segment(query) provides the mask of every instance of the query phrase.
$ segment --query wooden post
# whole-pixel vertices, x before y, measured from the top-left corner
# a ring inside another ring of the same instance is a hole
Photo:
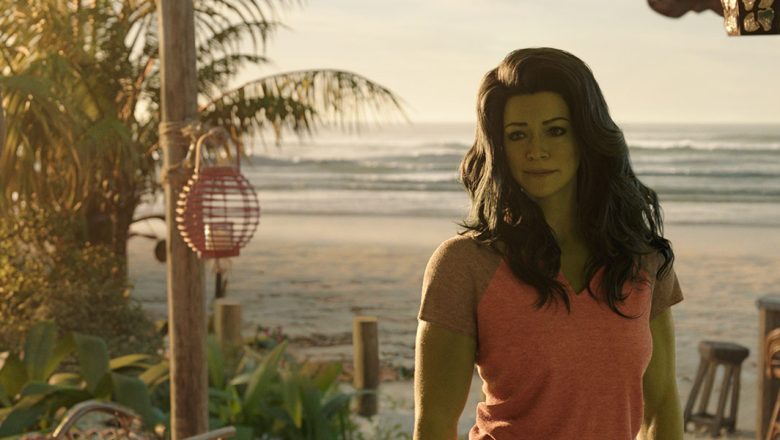
[[[214,301],[215,313],[215,333],[222,344],[241,345],[243,342],[241,331],[241,305],[236,299],[222,298]]]
[[[243,343],[241,330],[242,326],[241,317],[241,305],[236,299],[221,298],[214,301],[214,324],[215,332],[220,343],[224,357],[227,371],[232,371],[238,364]]]
[[[764,346],[767,334],[774,329],[780,327],[780,296],[776,295],[771,295],[762,297],[756,302],[759,312],[758,348],[757,381],[758,390],[757,397],[757,421],[756,434],[758,439],[763,439],[766,435],[766,429],[770,420],[774,402],[780,388],[779,382],[765,376],[765,370],[764,365],[766,361],[764,354]]]
[[[169,177],[164,183],[167,227],[166,243],[169,334],[170,354],[171,432],[173,440],[194,436],[208,431],[207,394],[208,386],[206,354],[206,320],[205,283],[203,265],[183,241],[177,230],[175,222],[177,200],[185,181],[177,174],[169,173],[179,166],[186,155],[189,141],[179,130],[171,128],[197,118],[197,76],[195,50],[194,14],[192,0],[155,0],[158,13],[161,91],[161,121],[160,140],[164,155],[164,170]]]
[[[368,391],[368,394],[357,395],[355,404],[359,415],[369,417],[377,414],[378,408],[377,392],[379,383],[379,359],[378,326],[377,317],[360,316],[353,318],[353,353],[354,375],[354,387],[356,391]]]

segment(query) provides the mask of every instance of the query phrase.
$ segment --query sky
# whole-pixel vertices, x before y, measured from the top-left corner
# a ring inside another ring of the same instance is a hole
[[[266,53],[273,64],[244,70],[235,83],[280,72],[304,69],[331,68],[356,72],[392,90],[403,99],[411,122],[474,122],[476,94],[482,76],[516,48],[546,46],[567,50],[589,64],[606,98],[613,118],[619,123],[780,123],[780,36],[727,37],[720,17],[710,11],[698,14],[692,12],[679,19],[666,18],[652,11],[643,0],[479,0],[308,0],[301,5],[281,11],[280,20],[287,25],[270,38]]]

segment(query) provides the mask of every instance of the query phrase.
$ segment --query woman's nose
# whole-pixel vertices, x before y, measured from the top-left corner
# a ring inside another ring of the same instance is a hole
[[[536,138],[530,138],[528,145],[528,150],[526,154],[529,160],[536,160],[548,157],[546,147],[540,139]]]

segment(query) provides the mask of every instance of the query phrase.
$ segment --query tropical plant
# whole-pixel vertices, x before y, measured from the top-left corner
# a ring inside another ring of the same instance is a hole
[[[74,331],[84,334],[100,336],[106,340],[112,356],[133,353],[155,354],[162,346],[162,338],[154,329],[154,325],[136,300],[129,295],[130,287],[125,281],[114,276],[121,269],[122,261],[105,245],[83,245],[75,230],[74,219],[65,212],[35,211],[26,208],[19,210],[14,218],[0,217],[0,323],[0,350],[21,350],[25,335],[31,326],[42,320],[52,320],[61,331]]]
[[[339,363],[317,365],[298,362],[286,353],[287,341],[281,342],[269,351],[262,353],[244,345],[244,353],[235,369],[231,369],[222,354],[224,349],[212,335],[208,341],[209,401],[210,429],[231,425],[237,428],[239,438],[266,438],[323,440],[330,439],[346,439],[355,426],[349,422],[349,406],[351,394],[340,392],[337,381],[342,368]]]
[[[0,0],[0,56],[4,62],[0,83],[6,115],[7,136],[0,152],[0,213],[13,214],[22,205],[67,212],[80,219],[85,242],[107,244],[126,261],[126,245],[135,210],[141,202],[160,193],[156,175],[161,156],[158,141],[160,90],[156,4],[153,0]],[[389,90],[357,74],[338,70],[312,70],[273,74],[230,89],[242,67],[263,65],[269,60],[262,54],[269,36],[283,25],[277,20],[279,8],[293,5],[292,0],[194,0],[200,122],[225,127],[234,142],[242,146],[242,136],[269,129],[278,137],[287,129],[303,134],[326,122],[346,124],[401,108],[398,100]],[[241,43],[252,41],[251,51]]]
[[[143,418],[145,425],[150,426],[163,422],[164,417],[161,411],[151,406],[148,383],[158,383],[162,368],[150,362],[154,357],[147,355],[128,355],[110,360],[106,344],[101,338],[70,332],[58,337],[56,327],[52,322],[44,321],[32,327],[26,337],[23,352],[8,352],[0,373],[0,437],[20,434],[27,431],[45,431],[53,428],[63,410],[83,401],[94,399],[112,400],[132,409]],[[60,371],[61,364],[70,354],[75,354],[78,360],[78,371]],[[128,373],[143,371],[143,379]]]
[[[142,417],[146,428],[164,426],[167,433],[170,427],[169,362],[154,355],[131,354],[109,360],[108,350],[102,338],[67,331],[58,337],[56,326],[50,322],[42,322],[32,327],[26,336],[23,350],[6,352],[4,364],[0,370],[0,438],[32,431],[43,432],[51,431],[59,422],[64,410],[86,400],[110,400],[130,408]],[[225,350],[213,335],[209,335],[207,347],[209,386],[209,430],[231,425],[237,429],[236,440],[268,439],[315,440],[380,438],[385,439],[407,438],[398,427],[376,426],[368,438],[350,417],[349,406],[353,394],[340,391],[338,380],[342,365],[335,363],[326,364],[300,363],[287,353],[287,341],[280,342],[271,349],[259,351],[246,344],[238,363],[231,363],[224,354]],[[63,368],[63,361],[74,353],[78,362],[75,368]]]
[[[323,364],[301,363],[287,353],[287,341],[283,341],[268,349],[256,350],[251,343],[242,347],[238,362],[234,362],[226,354],[226,350],[212,333],[207,339],[207,352],[209,387],[208,411],[209,415],[209,430],[232,425],[237,430],[236,439],[296,439],[323,440],[352,438],[357,426],[350,420],[349,405],[352,394],[343,392],[339,389],[338,378],[341,372],[341,365],[336,363]],[[168,380],[167,364],[159,364],[159,370],[146,374],[154,378],[154,382],[147,382],[148,386],[164,390]],[[153,392],[153,405],[160,408],[166,416],[171,411],[168,396],[159,392]]]

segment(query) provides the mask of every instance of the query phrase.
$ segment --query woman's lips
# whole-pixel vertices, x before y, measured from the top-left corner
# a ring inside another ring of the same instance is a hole
[[[557,171],[555,170],[547,172],[539,173],[541,172],[525,172],[528,176],[533,177],[545,177],[550,175]]]

